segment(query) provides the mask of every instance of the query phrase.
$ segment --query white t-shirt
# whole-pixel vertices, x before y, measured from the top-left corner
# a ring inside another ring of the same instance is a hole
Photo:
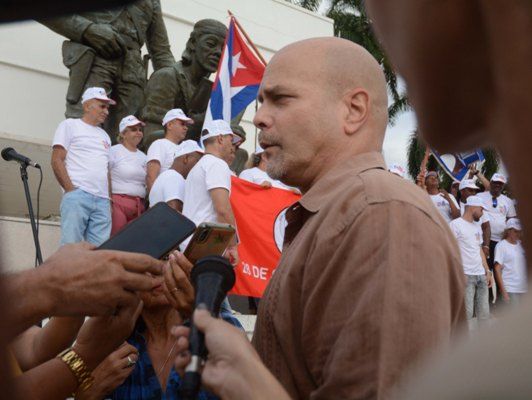
[[[264,171],[257,167],[252,168],[248,169],[242,171],[239,177],[244,180],[260,185],[265,181],[267,181],[271,183],[273,187],[288,190],[292,189],[280,181],[272,178]]]
[[[439,193],[435,195],[430,195],[431,200],[440,213],[449,224],[452,221],[451,208],[448,202],[442,193]],[[451,200],[458,208],[458,204],[452,195],[449,195]]]
[[[161,168],[159,174],[169,169],[173,163],[175,153],[178,147],[178,145],[171,141],[165,138],[154,141],[150,146],[147,153],[147,162],[154,160],[159,161]]]
[[[484,275],[485,271],[480,253],[482,240],[482,232],[478,225],[467,221],[460,217],[451,221],[450,228],[457,240],[460,251],[464,273],[467,275]]]
[[[476,221],[473,222],[478,225],[480,228],[485,222],[489,222],[489,219],[484,211],[482,215],[482,216],[478,222]],[[460,206],[461,216],[463,216],[465,212],[465,202],[464,204],[461,200],[460,202]]]
[[[502,277],[506,291],[510,293],[527,293],[527,285],[526,264],[525,253],[520,241],[516,244],[512,244],[506,240],[502,240],[496,245],[495,249],[494,262],[500,264],[502,268]]]
[[[515,206],[513,200],[502,194],[496,198],[497,207],[493,207],[494,202],[493,197],[489,191],[484,192],[477,194],[483,201],[487,210],[483,211],[489,219],[491,230],[491,241],[501,241],[505,228],[507,219],[516,216]]]
[[[211,196],[209,191],[216,188],[222,188],[231,191],[231,172],[226,162],[219,158],[210,154],[205,154],[197,163],[188,174],[185,185],[185,194],[183,210],[183,215],[189,218],[197,225],[203,222],[217,222],[217,215],[214,208]],[[188,243],[188,239],[183,244],[183,249]]]
[[[159,202],[167,202],[171,200],[178,200],[184,203],[185,184],[185,180],[182,175],[173,169],[169,169],[158,176],[155,181],[149,194],[149,199],[150,207],[152,207]]]
[[[74,186],[98,197],[109,198],[108,170],[109,166],[109,157],[111,141],[108,135],[102,128],[85,123],[82,119],[66,119],[60,123],[55,133],[52,146],[62,146],[67,152],[65,162],[67,171],[71,181]]]
[[[141,150],[131,151],[121,144],[118,144],[111,147],[110,152],[110,166],[112,189],[112,194],[122,194],[144,198],[146,195],[146,156]]]

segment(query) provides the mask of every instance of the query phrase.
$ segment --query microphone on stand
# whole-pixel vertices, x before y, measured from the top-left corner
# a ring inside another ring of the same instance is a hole
[[[2,150],[1,155],[4,160],[9,161],[16,161],[25,166],[29,165],[39,169],[41,168],[39,164],[36,163],[31,161],[31,159],[20,154],[10,147],[7,147]]]
[[[232,264],[225,258],[220,256],[209,256],[201,259],[196,263],[191,272],[191,280],[195,289],[195,308],[201,304],[210,312],[213,317],[218,317],[221,304],[228,292],[233,286],[235,282],[235,275]],[[200,368],[207,355],[207,351],[204,340],[204,334],[197,329],[192,320],[189,337],[189,348],[191,355],[191,360],[185,371],[180,390],[181,399],[188,400],[196,399],[200,389],[201,381]]]

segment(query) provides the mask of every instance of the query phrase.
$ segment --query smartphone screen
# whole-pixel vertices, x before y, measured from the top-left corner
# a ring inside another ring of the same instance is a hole
[[[141,253],[146,254],[158,259],[162,258],[179,245],[184,240],[193,233],[195,229],[195,225],[192,221],[170,207],[166,203],[162,202],[152,207],[138,218],[130,223],[108,240],[101,245],[98,249],[116,250]]]

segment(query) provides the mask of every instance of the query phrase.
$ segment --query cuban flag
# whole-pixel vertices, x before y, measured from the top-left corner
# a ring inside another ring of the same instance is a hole
[[[463,153],[447,154],[439,154],[436,150],[431,150],[432,154],[443,169],[454,181],[461,181],[468,172],[470,166],[475,163],[482,163],[485,159],[483,152],[479,149],[472,151]]]
[[[213,120],[222,119],[229,123],[251,103],[256,99],[258,90],[266,67],[258,58],[245,40],[236,23],[235,18],[231,17],[227,35],[213,86],[209,103],[206,111],[205,122]]]

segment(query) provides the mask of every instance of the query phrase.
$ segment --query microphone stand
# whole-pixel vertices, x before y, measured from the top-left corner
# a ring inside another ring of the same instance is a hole
[[[34,242],[36,250],[36,254],[38,265],[41,265],[43,262],[41,250],[38,235],[37,227],[34,214],[33,209],[28,183],[27,165],[21,162],[20,166],[20,170],[21,178],[23,183],[29,214],[30,221],[32,229]]]

